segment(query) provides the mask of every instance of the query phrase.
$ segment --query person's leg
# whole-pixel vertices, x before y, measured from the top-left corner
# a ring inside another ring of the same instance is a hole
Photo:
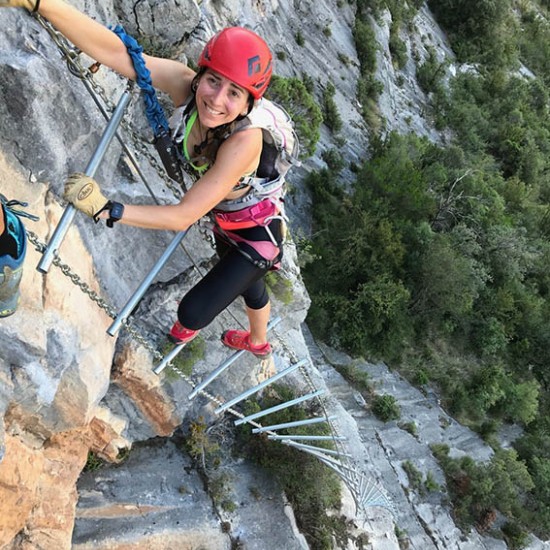
[[[248,317],[250,329],[249,342],[255,346],[261,346],[267,343],[267,328],[270,317],[271,306],[269,301],[265,306],[259,309],[253,309],[247,306],[246,307],[246,312]]]
[[[201,329],[206,326],[241,294],[245,294],[252,287],[252,307],[255,307],[256,295],[261,295],[263,282],[257,281],[263,276],[264,272],[234,249],[229,249],[215,265],[181,300],[178,310],[178,320],[170,332],[173,341],[184,341],[188,338],[192,339],[197,334],[189,334]],[[260,328],[259,318],[256,325]],[[260,305],[265,306],[265,302]]]
[[[268,295],[264,280],[260,278],[249,286],[242,294],[245,301],[247,314],[250,326],[249,331],[239,330],[228,330],[223,333],[222,338],[224,345],[233,349],[250,351],[255,355],[261,358],[268,357],[272,351],[271,346],[267,340],[267,329],[270,313],[270,304]],[[264,275],[266,270],[260,270]]]
[[[225,331],[222,336],[222,343],[234,349],[244,349],[250,351],[259,357],[265,357],[271,354],[271,348],[267,336],[267,329],[271,311],[271,307],[265,283],[263,278],[269,269],[255,266],[257,277],[242,293],[245,302],[247,315],[249,322],[249,331],[235,330]],[[239,238],[247,240],[240,242],[240,246],[252,257],[260,261],[266,261],[256,249],[254,244],[259,244],[265,241],[267,235],[264,227],[260,226],[238,231]],[[279,220],[273,220],[269,226],[271,233],[279,243],[279,256],[273,261],[280,262],[282,255],[282,225]],[[255,265],[251,260],[247,260],[251,265]],[[245,257],[237,251],[240,256]]]

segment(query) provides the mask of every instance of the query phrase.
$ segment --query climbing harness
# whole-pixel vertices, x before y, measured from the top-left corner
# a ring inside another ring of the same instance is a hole
[[[284,196],[286,192],[286,174],[291,167],[299,165],[299,142],[289,115],[282,107],[262,97],[255,105],[248,115],[236,123],[233,133],[252,128],[262,129],[263,145],[259,165],[254,175],[243,177],[239,183],[240,187],[250,187],[249,191],[240,198],[220,202],[213,211],[215,231],[232,244],[253,263],[264,269],[279,269],[280,244],[275,238],[269,226],[270,222],[276,219],[281,221],[283,235],[287,219],[284,209]],[[260,226],[264,228],[269,240],[263,241],[248,240],[236,232],[241,228]],[[250,246],[262,259],[253,258],[240,244]]]
[[[350,489],[359,512],[369,506],[382,506],[394,512],[392,503],[384,489],[366,475],[353,463],[352,458],[342,445],[345,438],[338,434],[334,421],[336,417],[327,415],[325,404],[321,397],[325,391],[316,389],[306,367],[308,360],[299,360],[282,336],[274,330],[280,319],[273,320],[268,327],[281,344],[283,353],[290,358],[291,365],[254,387],[227,401],[213,395],[205,388],[246,352],[238,350],[204,380],[198,383],[171,362],[186,344],[177,345],[164,357],[132,324],[128,319],[130,312],[122,317],[96,292],[92,289],[60,259],[56,248],[44,245],[32,231],[26,231],[28,239],[43,256],[50,247],[51,262],[93,301],[121,326],[152,355],[153,359],[162,362],[152,370],[159,375],[167,366],[192,387],[189,400],[200,394],[217,405],[216,414],[227,412],[236,418],[235,425],[246,424],[252,426],[252,433],[265,434],[270,438],[312,455],[338,474]],[[246,416],[233,407],[243,400],[296,370],[302,373],[310,389],[309,393],[271,408]],[[313,399],[320,405],[323,416],[263,427],[257,420],[273,412],[304,403]],[[39,15],[34,15],[47,30],[63,52],[69,65],[81,75],[85,74],[86,86],[91,93],[98,89],[89,70],[83,70],[77,54],[66,47],[66,39]],[[94,154],[88,168],[93,171],[102,158],[106,147],[116,133],[116,128],[120,124],[126,129],[119,111],[124,111],[128,88],[116,108],[112,109],[113,114],[104,135],[103,143]],[[278,430],[327,422],[333,435],[323,436],[290,434],[278,435]],[[139,292],[144,293],[155,276],[184,237],[185,231],[176,236],[161,259],[157,262],[140,287]],[[304,440],[315,441],[332,441],[336,449],[328,449],[303,443]],[[246,223],[241,219],[228,214],[237,210],[226,210],[224,221],[228,223]],[[163,179],[168,183],[160,166],[148,153],[147,158]],[[261,220],[266,204],[251,213]],[[262,199],[255,202],[252,206],[262,204]],[[132,137],[138,135],[130,129]],[[178,192],[170,183],[170,188]]]
[[[278,269],[281,263],[277,261],[280,254],[280,246],[269,226],[270,222],[278,218],[283,224],[285,220],[278,211],[276,206],[270,199],[266,199],[254,205],[238,211],[226,212],[213,210],[214,224],[213,229],[221,238],[226,240],[238,247],[240,242],[245,243],[258,253],[262,260],[255,259],[239,247],[239,252],[244,255],[253,263],[263,269]],[[244,239],[236,230],[247,229],[258,226],[263,227],[269,237],[270,241],[253,241],[249,239]]]
[[[252,206],[248,207],[242,210],[227,212],[216,210],[214,214],[216,224],[223,230],[235,230],[249,228],[261,225],[265,225],[277,215],[277,208],[268,198]]]

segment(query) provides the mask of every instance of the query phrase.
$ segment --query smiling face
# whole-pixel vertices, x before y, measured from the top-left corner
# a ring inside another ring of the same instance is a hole
[[[248,111],[249,93],[244,89],[228,79],[209,69],[207,69],[200,79],[195,95],[199,119],[203,127],[212,128],[234,121],[237,117],[246,115]]]

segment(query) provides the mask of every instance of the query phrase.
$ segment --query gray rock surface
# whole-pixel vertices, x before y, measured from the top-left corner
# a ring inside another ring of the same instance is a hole
[[[493,452],[475,433],[457,423],[440,406],[436,395],[426,396],[412,386],[397,373],[389,370],[387,366],[354,360],[346,355],[314,341],[306,326],[302,327],[314,365],[329,389],[330,397],[327,401],[328,413],[337,415],[339,432],[348,438],[347,446],[360,466],[387,491],[395,507],[394,524],[405,533],[410,549],[504,550],[508,547],[503,541],[480,535],[475,529],[465,535],[455,525],[447,499],[444,475],[430,449],[430,444],[443,443],[450,447],[450,456],[470,456],[480,462],[489,460]],[[349,385],[336,368],[350,365],[366,373],[377,394],[389,394],[396,398],[401,410],[401,420],[384,423],[377,419],[369,409],[369,405],[357,391]],[[438,491],[421,494],[411,486],[403,466],[406,461],[410,461],[425,479],[429,473],[440,487]],[[533,537],[527,549],[534,550],[550,549],[550,543],[541,541]],[[417,430],[416,437],[401,427],[408,422],[414,422]],[[374,509],[367,509],[366,516],[367,526],[372,513],[376,518]]]
[[[230,550],[232,541],[227,533],[223,533],[211,501],[206,494],[201,480],[190,464],[190,460],[171,442],[152,440],[133,449],[127,461],[120,465],[106,466],[98,470],[83,473],[79,481],[79,495],[73,539],[73,548],[78,550],[118,548],[124,545],[139,544],[139,548],[203,548],[210,550]]]

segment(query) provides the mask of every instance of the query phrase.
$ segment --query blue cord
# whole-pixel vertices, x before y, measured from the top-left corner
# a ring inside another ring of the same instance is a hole
[[[117,25],[113,31],[124,43],[131,58],[137,75],[136,82],[142,91],[146,109],[146,115],[155,135],[156,136],[169,131],[169,125],[152,84],[150,73],[146,66],[142,55],[143,49],[135,39],[126,33],[121,25]]]

